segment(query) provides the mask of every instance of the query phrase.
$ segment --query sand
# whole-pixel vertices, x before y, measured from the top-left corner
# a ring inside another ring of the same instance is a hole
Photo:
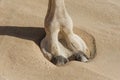
[[[44,16],[45,18],[47,8],[48,0],[0,0],[0,80],[119,80],[120,78],[120,68],[119,70],[120,64],[120,11],[120,1],[118,0],[65,0],[68,11],[72,18],[74,23],[74,27],[75,31],[78,35],[81,35],[80,31],[84,31],[90,34],[95,38],[96,42],[97,54],[95,58],[91,61],[87,63],[83,63],[75,61],[70,62],[63,66],[59,67],[58,67],[54,65],[45,58],[42,53],[39,46],[40,42],[43,38],[45,35],[44,28]]]

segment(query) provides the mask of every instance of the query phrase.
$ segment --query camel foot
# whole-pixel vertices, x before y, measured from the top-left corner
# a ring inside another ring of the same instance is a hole
[[[69,60],[62,56],[53,56],[51,60],[52,63],[59,66],[62,65],[66,64],[68,61]]]
[[[83,52],[79,51],[79,52],[74,54],[68,58],[70,61],[73,60],[84,62],[87,62],[88,60],[88,58]]]

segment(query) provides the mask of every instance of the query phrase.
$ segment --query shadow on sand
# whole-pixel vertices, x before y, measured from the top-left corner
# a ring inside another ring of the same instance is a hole
[[[20,38],[34,41],[38,46],[39,46],[39,45],[41,41],[45,36],[45,32],[44,28],[34,27],[29,27],[15,26],[0,26],[0,35],[5,35],[12,36]]]

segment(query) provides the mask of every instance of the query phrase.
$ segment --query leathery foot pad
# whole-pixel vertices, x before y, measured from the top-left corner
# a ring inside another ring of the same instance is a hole
[[[82,52],[80,51],[77,53],[75,53],[71,56],[69,58],[70,61],[74,60],[83,62],[87,62],[88,61],[88,57]]]
[[[53,56],[51,60],[52,63],[59,66],[62,65],[66,64],[68,61],[69,60],[62,56]]]

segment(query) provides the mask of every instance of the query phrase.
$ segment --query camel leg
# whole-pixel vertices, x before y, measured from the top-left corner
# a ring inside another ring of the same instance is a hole
[[[54,22],[50,22],[53,24],[46,27],[45,28],[46,32],[46,36],[42,42],[41,45],[42,49],[42,51],[45,47],[46,49],[49,53],[46,53],[43,51],[46,57],[53,63],[57,65],[61,65],[65,64],[68,60],[66,56],[62,53],[62,51],[60,47],[60,43],[58,39],[58,36],[60,29],[59,25],[54,24],[58,22],[56,21]]]
[[[76,35],[73,31],[73,23],[71,18],[68,14],[64,4],[64,0],[49,0],[49,6],[47,14],[45,20],[45,25],[46,37],[42,40],[41,45],[42,50],[46,58],[52,62],[53,63],[57,65],[61,65],[65,64],[68,60],[69,57],[70,61],[72,59],[74,59],[85,62],[89,59],[87,57],[84,53],[90,52],[89,51],[86,44],[82,38]],[[64,47],[60,42],[58,39],[59,39],[59,32],[63,32],[64,37],[66,41],[67,47]]]
[[[76,55],[76,57],[79,57],[80,57],[82,62],[84,62],[88,61],[88,57],[84,54],[89,53],[90,53],[90,52],[86,44],[83,39],[73,32],[73,24],[72,20],[68,14],[66,16],[66,20],[65,18],[64,22],[60,23],[62,24],[62,30],[64,34],[66,42],[67,42],[67,45],[68,47],[73,53],[71,57],[75,57],[74,55]]]

